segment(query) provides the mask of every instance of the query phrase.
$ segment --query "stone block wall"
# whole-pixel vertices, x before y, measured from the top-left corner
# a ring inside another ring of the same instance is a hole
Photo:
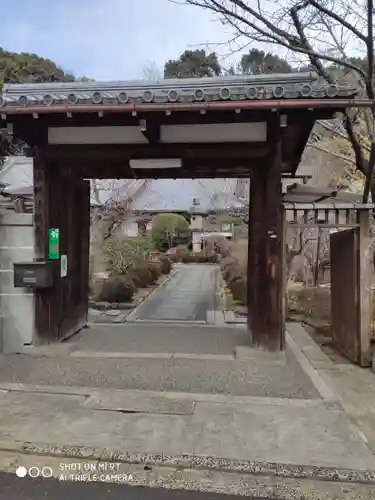
[[[24,345],[32,345],[34,328],[34,295],[32,289],[13,288],[13,262],[25,262],[34,260],[34,231],[32,214],[16,213],[10,210],[8,211],[0,212],[0,352],[5,353],[17,352]]]

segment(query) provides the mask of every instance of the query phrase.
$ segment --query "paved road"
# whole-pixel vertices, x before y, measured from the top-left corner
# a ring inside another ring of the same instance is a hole
[[[0,498],[6,500],[86,500],[97,499],[104,500],[108,499],[113,500],[201,500],[232,500],[239,497],[226,495],[181,491],[172,491],[162,488],[149,488],[115,484],[97,483],[84,483],[62,482],[55,479],[39,479],[17,478],[16,474],[4,473],[0,473]]]
[[[239,396],[251,396],[301,398],[314,398],[319,397],[310,380],[304,373],[291,353],[286,365],[267,363],[262,360],[242,363],[234,359],[212,360],[193,358],[139,358],[123,357],[119,358],[99,357],[95,358],[71,356],[59,357],[12,355],[6,356],[0,366],[0,381],[5,382],[71,386],[164,391],[173,391],[228,394]]]
[[[200,264],[198,265],[191,264],[187,265],[178,266],[177,274],[170,279],[167,284],[154,292],[151,297],[140,306],[135,313],[128,317],[129,320],[174,321],[206,321],[207,317],[207,311],[211,311],[215,310],[217,289],[216,278],[217,266]]]
[[[247,345],[248,341],[248,334],[245,328],[232,328],[194,324],[194,327],[190,324],[142,323],[125,323],[120,325],[93,325],[83,330],[71,338],[69,343],[75,345],[77,349],[101,352],[133,352],[166,353],[225,354],[234,355],[236,346]]]

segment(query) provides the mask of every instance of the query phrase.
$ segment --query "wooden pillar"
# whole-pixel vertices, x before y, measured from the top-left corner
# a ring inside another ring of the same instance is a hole
[[[358,217],[359,222],[358,239],[358,248],[359,270],[358,275],[359,279],[358,286],[359,299],[358,303],[359,309],[359,347],[360,345],[359,361],[361,366],[369,366],[371,363],[371,349],[372,327],[374,313],[373,309],[372,290],[372,286],[374,282],[374,251],[372,245],[372,241],[370,223],[370,214],[368,210],[359,210]]]
[[[249,219],[249,249],[248,272],[248,323],[251,345],[273,351],[281,350],[284,346],[285,313],[284,308],[285,301],[284,294],[285,280],[283,219],[281,173],[281,152],[282,137],[279,117],[275,116],[269,125],[268,132],[270,151],[266,168],[254,169],[251,180]]]
[[[34,148],[34,166],[33,170],[34,184],[34,224],[35,246],[35,259],[40,262],[48,259],[48,230],[50,223],[50,171],[48,168],[48,164],[41,148]],[[37,345],[50,342],[52,339],[50,324],[51,313],[50,309],[51,289],[36,289],[34,294],[35,306],[34,334],[33,343]]]

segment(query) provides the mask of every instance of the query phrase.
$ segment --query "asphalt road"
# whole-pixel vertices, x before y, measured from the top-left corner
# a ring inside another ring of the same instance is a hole
[[[219,494],[181,491],[174,491],[161,488],[154,488],[140,487],[117,484],[72,482],[61,482],[56,479],[41,479],[19,478],[14,474],[0,472],[0,499],[9,500],[88,500],[97,499],[104,500],[108,499],[113,500],[203,500],[230,500],[237,499],[239,497]]]

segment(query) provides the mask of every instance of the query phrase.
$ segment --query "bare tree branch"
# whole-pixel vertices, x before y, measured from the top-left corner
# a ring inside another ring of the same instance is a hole
[[[318,143],[314,143],[308,142],[307,147],[313,148],[317,150],[321,151],[349,163],[349,164],[353,165],[357,164],[354,162],[356,161],[351,158],[327,149],[322,146]]]

